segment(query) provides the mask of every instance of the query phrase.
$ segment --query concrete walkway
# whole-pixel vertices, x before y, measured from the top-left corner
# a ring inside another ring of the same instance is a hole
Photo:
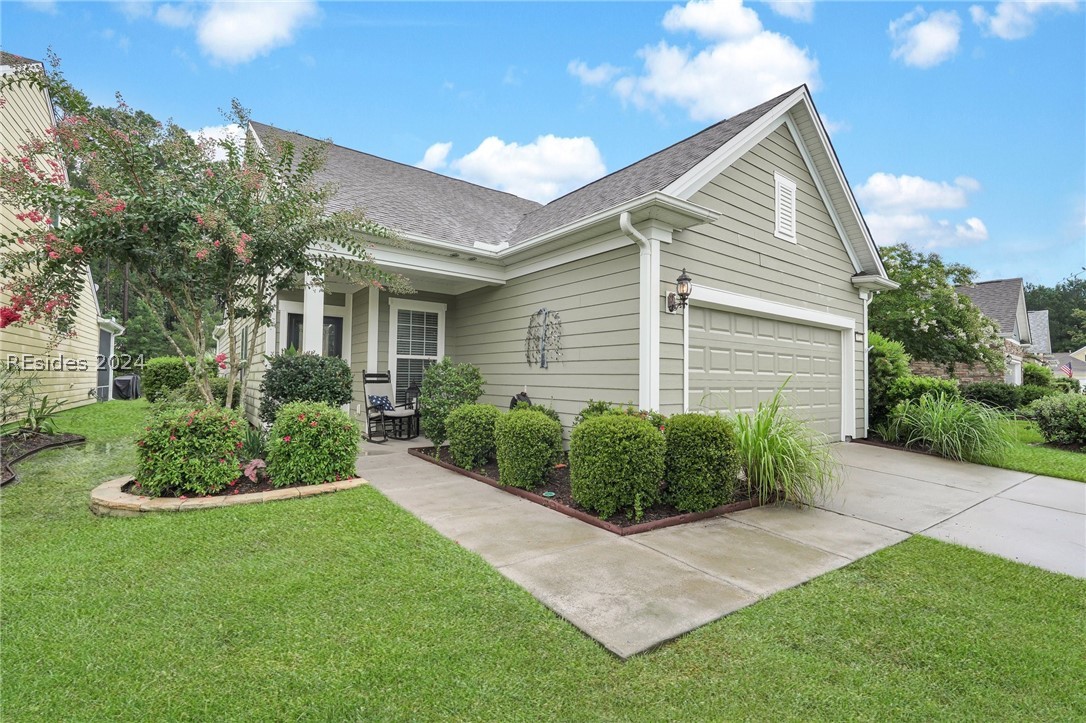
[[[408,455],[405,448],[426,443],[419,441],[370,446],[358,462],[358,471],[378,490],[449,538],[475,552],[546,605],[620,657],[630,657],[784,589],[792,587],[900,541],[917,532],[1061,572],[1086,577],[1086,485],[857,444],[836,446],[844,470],[841,489],[819,508],[763,507],[709,520],[622,538]]]

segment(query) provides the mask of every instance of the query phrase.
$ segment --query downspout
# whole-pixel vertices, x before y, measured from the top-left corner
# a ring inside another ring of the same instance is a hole
[[[863,328],[864,332],[863,351],[864,391],[864,405],[863,438],[869,437],[870,415],[870,391],[869,368],[869,355],[870,351],[868,327],[869,320],[868,315],[868,307],[874,292],[863,290],[859,295],[863,302]]]
[[[624,235],[636,243],[639,249],[639,404],[642,409],[659,409],[659,380],[660,350],[659,327],[660,301],[660,241],[647,238],[634,227],[629,212],[622,212],[619,217],[619,226]]]

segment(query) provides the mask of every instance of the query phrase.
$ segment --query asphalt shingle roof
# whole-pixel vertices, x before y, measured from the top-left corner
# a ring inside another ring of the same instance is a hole
[[[1033,351],[1048,354],[1052,353],[1050,337],[1049,314],[1049,310],[1027,311],[1029,323]]]
[[[979,282],[973,285],[956,287],[957,292],[969,297],[982,313],[997,323],[1001,334],[1008,335],[1013,332],[1017,317],[1018,305],[1023,289],[1023,278],[1018,278]]]
[[[661,191],[793,93],[796,88],[707,129],[555,200],[546,205],[449,177],[336,145],[328,147],[326,164],[320,174],[320,180],[337,188],[331,206],[332,210],[361,209],[372,220],[403,233],[412,233],[467,246],[475,242],[516,244],[650,192]],[[251,127],[265,145],[278,139],[303,147],[321,141],[254,121]]]

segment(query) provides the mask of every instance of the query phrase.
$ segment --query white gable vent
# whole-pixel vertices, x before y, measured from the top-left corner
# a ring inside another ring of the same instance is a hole
[[[775,226],[774,235],[778,238],[796,243],[797,207],[796,191],[797,187],[795,182],[775,171],[774,175],[775,185]]]

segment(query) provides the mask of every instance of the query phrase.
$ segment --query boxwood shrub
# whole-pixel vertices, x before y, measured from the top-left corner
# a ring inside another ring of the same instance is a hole
[[[485,382],[479,369],[468,363],[454,363],[446,357],[437,363],[431,365],[425,369],[420,390],[419,403],[421,432],[436,445],[443,444],[448,439],[445,424],[448,414],[454,409],[464,404],[476,403],[482,395]]]
[[[987,405],[986,406],[1008,410],[1014,410],[1021,406],[1021,400],[1022,396],[1019,387],[1002,382],[976,382],[961,386],[961,396],[966,399]]]
[[[603,414],[584,420],[572,430],[570,451],[571,495],[581,505],[607,518],[622,510],[639,520],[643,510],[659,501],[665,460],[665,442],[663,433],[648,420],[625,414]]]
[[[495,424],[502,415],[496,406],[484,404],[465,404],[453,410],[446,419],[446,427],[449,445],[449,451],[456,465],[466,469],[474,469],[482,466],[494,459],[496,454],[495,437]]]
[[[330,406],[337,407],[351,402],[353,380],[349,364],[344,360],[337,357],[328,357],[309,353],[301,354],[290,352],[267,357],[265,370],[261,386],[261,402],[260,417],[266,423],[271,423],[277,419],[278,410],[287,403],[302,401],[309,402],[322,402]]]
[[[147,360],[140,374],[141,390],[145,398],[152,402],[158,401],[164,398],[171,390],[180,389],[192,379],[183,357],[167,356],[157,357]],[[218,374],[218,366],[213,359],[205,359],[208,376],[215,378]],[[186,357],[189,364],[196,365],[197,361],[195,357]]]
[[[500,416],[495,423],[495,443],[500,482],[505,485],[528,489],[545,482],[547,472],[559,457],[562,450],[562,425],[547,415],[527,410],[515,410]]]
[[[1029,409],[1031,415],[1047,442],[1065,446],[1078,446],[1086,448],[1086,395],[1078,394],[1059,394],[1042,398],[1034,402]]]
[[[209,405],[197,409],[172,406],[161,407],[151,416],[143,434],[137,439],[138,453],[137,481],[143,494],[159,496],[167,492],[178,494],[206,495],[220,492],[239,477],[238,450],[242,447],[246,425],[236,411]]]
[[[703,511],[732,501],[738,481],[739,458],[735,433],[732,423],[725,417],[703,414],[678,414],[667,419],[664,426],[666,499],[681,511]]]
[[[957,398],[961,395],[957,381],[924,376],[909,375],[896,380],[890,387],[886,398],[891,408],[904,401],[916,401],[925,396],[932,396],[943,394],[951,398]]]
[[[524,402],[518,402],[512,411],[518,411],[525,410],[532,411],[543,414],[556,421],[561,422],[561,418],[557,410],[549,406],[540,404],[531,404]]]
[[[1033,402],[1044,397],[1063,393],[1054,386],[1043,386],[1031,384],[1023,384],[1020,388],[1020,400],[1019,405],[1023,407],[1029,406]]]
[[[267,473],[274,486],[279,487],[295,484],[319,484],[354,477],[360,432],[356,424],[345,413],[322,402],[290,402],[280,407],[274,424],[268,434],[267,451]]]
[[[1050,368],[1042,365],[1030,362],[1023,364],[1023,385],[1033,385],[1043,387],[1052,386],[1055,376]]]

